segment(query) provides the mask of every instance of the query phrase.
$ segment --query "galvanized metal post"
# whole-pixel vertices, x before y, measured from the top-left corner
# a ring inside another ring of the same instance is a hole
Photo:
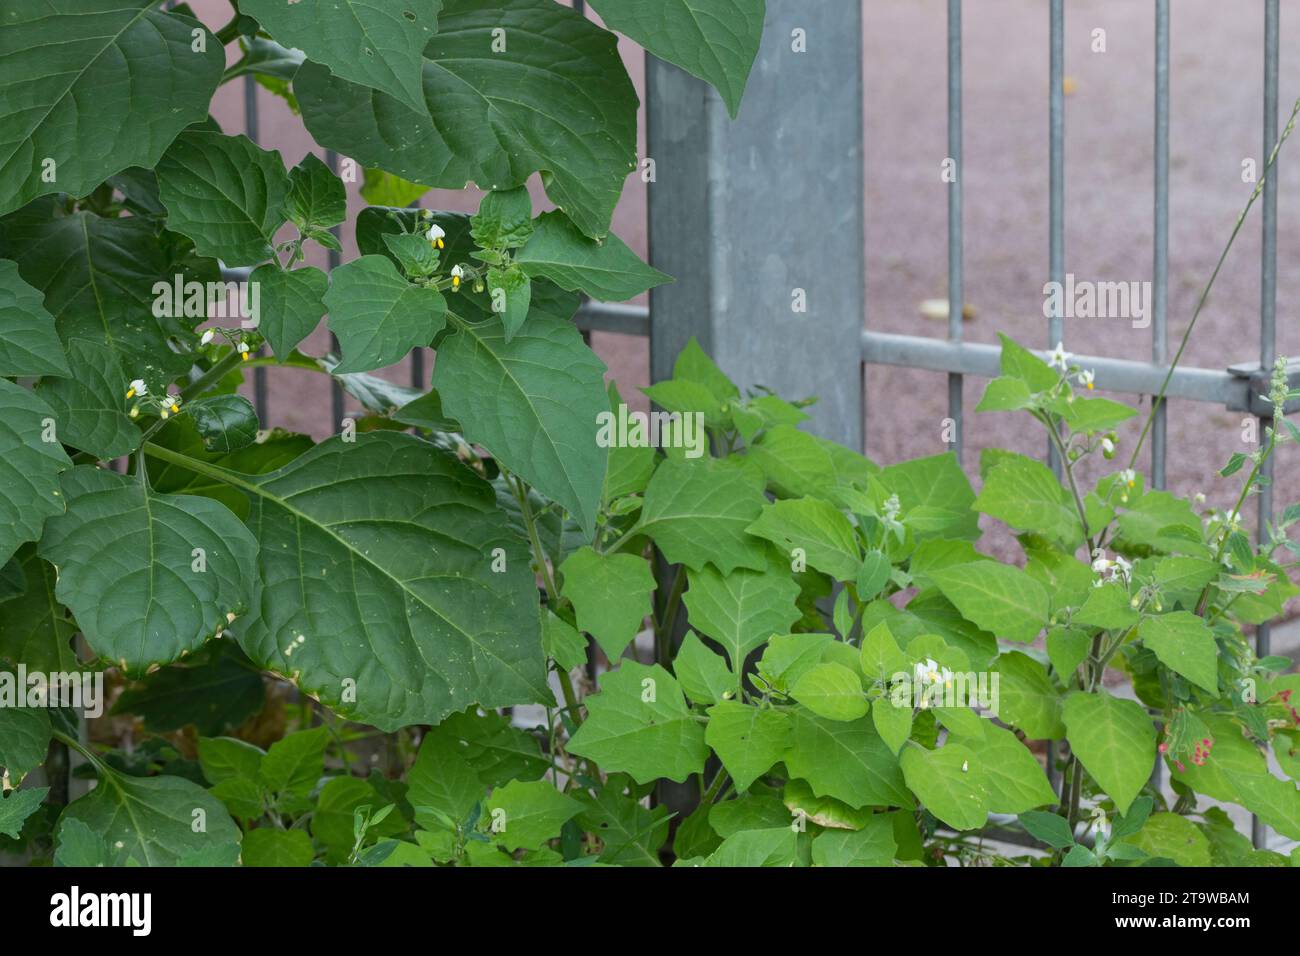
[[[1050,0],[1049,100],[1049,279],[1063,287],[1065,280],[1065,259],[1064,200],[1065,186],[1064,117],[1064,0]],[[1059,308],[1048,319],[1048,347],[1053,348],[1064,341],[1064,314]],[[1047,457],[1054,472],[1060,477],[1062,465],[1054,444],[1049,443]],[[1054,300],[1063,304],[1063,296],[1057,296]]]
[[[674,359],[693,335],[742,388],[762,384],[790,397],[818,395],[811,426],[818,434],[857,448],[862,440],[861,334],[864,296],[861,5],[847,2],[809,4],[801,0],[768,0],[764,37],[737,120],[731,120],[720,97],[702,81],[652,57],[647,58],[647,138],[657,180],[649,185],[650,261],[677,281],[651,291],[651,379],[670,378]]]
[[[948,201],[948,258],[949,294],[948,339],[953,342],[961,342],[963,335],[964,303],[963,245],[963,193],[964,173],[962,152],[963,142],[962,89],[962,0],[948,0],[948,152],[954,166],[954,180],[949,184]],[[948,402],[953,438],[949,445],[960,463],[962,457],[964,422],[963,391],[964,376],[950,373],[948,377]]]

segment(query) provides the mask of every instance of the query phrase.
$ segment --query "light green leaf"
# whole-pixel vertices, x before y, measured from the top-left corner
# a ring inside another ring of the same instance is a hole
[[[975,410],[979,412],[1002,411],[1014,411],[1030,408],[1033,404],[1033,399],[1028,385],[1021,378],[1002,376],[991,380]]]
[[[1053,388],[1059,380],[1059,375],[1040,358],[1022,347],[1007,336],[999,333],[1002,347],[1000,365],[1002,375],[1022,380],[1030,392],[1037,393]]]
[[[980,561],[937,570],[930,575],[937,586],[965,617],[980,627],[1008,640],[1025,642],[1033,640],[1047,622],[1049,611],[1048,594],[1040,584],[1021,569],[998,563]]]
[[[19,275],[17,265],[12,261],[0,260],[0,376],[38,376],[43,375],[66,376],[71,374],[63,349],[55,330],[54,319],[45,308],[42,294],[24,281]]]
[[[6,213],[45,193],[63,192],[82,197],[117,172],[133,166],[152,167],[182,128],[204,119],[226,63],[221,44],[188,13],[164,12],[148,0],[14,0],[6,4],[3,33],[0,37],[0,70],[6,78],[0,101],[0,211]],[[192,30],[202,30],[203,51],[194,52]]]
[[[855,808],[871,805],[910,807],[913,801],[905,785],[898,761],[867,718],[846,722],[825,720],[797,707],[792,713],[793,723],[790,747],[782,758],[790,775],[807,781],[817,795],[833,797]]]
[[[0,566],[8,562],[22,543],[39,539],[47,518],[64,512],[64,493],[60,487],[59,474],[72,464],[58,441],[56,431],[46,426],[54,424],[54,414],[48,405],[31,392],[4,379],[0,379]]]
[[[566,671],[585,664],[587,660],[587,639],[567,623],[548,610],[542,609],[542,633],[543,645],[548,657],[554,660],[559,667]]]
[[[60,441],[91,454],[100,460],[109,460],[129,454],[138,447],[142,433],[129,417],[126,396],[128,381],[113,350],[102,347],[102,343],[82,338],[73,338],[67,344],[67,357],[73,373],[69,378],[46,378],[37,384],[36,391],[55,413]]]
[[[531,281],[528,275],[516,266],[505,269],[493,266],[488,270],[486,287],[492,302],[493,311],[500,315],[507,343],[511,339],[527,318],[531,300]]]
[[[494,791],[486,802],[487,814],[495,824],[499,818],[502,825],[500,831],[494,830],[494,838],[509,851],[521,849],[538,849],[547,841],[558,836],[564,823],[582,811],[582,804],[572,798],[561,793],[548,781],[525,782],[516,780]]]
[[[827,662],[817,664],[805,671],[793,685],[790,692],[795,699],[819,716],[830,720],[847,721],[856,720],[866,715],[868,708],[861,681],[853,671],[838,663]]]
[[[261,542],[259,569],[264,588],[260,614],[235,623],[240,642],[256,663],[296,677],[298,686],[338,712],[384,729],[437,721],[474,703],[494,707],[548,699],[535,588],[524,544],[508,529],[490,486],[467,467],[420,439],[388,431],[358,435],[354,443],[332,438],[269,475],[241,476],[184,458],[176,463],[243,490],[253,500],[247,521]],[[506,553],[506,572],[492,572],[496,548]]]
[[[855,581],[863,563],[855,530],[846,517],[831,504],[816,498],[779,500],[765,505],[759,518],[747,527],[748,533],[770,541],[787,555],[793,555],[795,548],[803,551],[808,565],[841,581]]]
[[[401,208],[411,205],[428,192],[430,187],[421,184],[409,182],[403,178],[376,168],[365,168],[363,184],[360,191],[363,199],[372,206],[383,206]]]
[[[528,276],[547,278],[568,291],[580,291],[598,300],[619,301],[630,299],[656,286],[672,281],[671,277],[645,264],[617,236],[610,234],[600,241],[588,238],[561,212],[547,212],[537,218],[533,234],[516,254],[514,260]]]
[[[893,823],[886,814],[874,814],[861,830],[833,830],[822,833],[814,838],[812,846],[812,860],[815,865],[826,867],[882,867],[891,865],[898,847],[893,834]]]
[[[710,707],[705,739],[734,780],[737,791],[746,791],[753,782],[780,761],[788,746],[792,724],[787,713],[728,700]]]
[[[977,829],[985,824],[990,808],[990,795],[986,780],[987,756],[959,744],[950,742],[935,751],[914,745],[905,748],[900,756],[900,763],[907,785],[935,817],[957,830]]]
[[[1091,641],[1087,633],[1080,630],[1068,628],[1051,628],[1048,633],[1046,642],[1049,659],[1061,680],[1067,683],[1088,654]]]
[[[342,182],[315,154],[308,153],[300,163],[290,171],[290,188],[284,207],[287,217],[305,233],[327,229],[343,222],[346,217],[346,192]]]
[[[104,846],[117,848],[118,857],[145,866],[176,866],[193,854],[238,846],[241,835],[221,802],[193,782],[178,776],[133,777],[103,767],[98,786],[66,807],[60,817],[56,839],[61,842],[70,821],[78,821],[90,829]],[[193,824],[201,818],[204,822],[203,830],[196,829]]]
[[[797,835],[790,826],[768,829],[743,830],[728,836],[705,862],[703,866],[732,868],[743,867],[788,867],[794,865],[797,849]]]
[[[256,782],[261,780],[261,769],[265,753],[261,748],[245,741],[229,737],[201,737],[198,742],[198,757],[204,776],[210,784],[218,784],[226,780],[243,779]],[[283,753],[276,761],[285,763]]]
[[[329,327],[338,338],[343,351],[343,361],[333,370],[340,374],[363,372],[393,364],[405,356],[412,348],[427,346],[445,325],[446,301],[437,290],[412,285],[400,275],[389,259],[376,255],[367,255],[336,268],[331,272],[329,288],[322,298],[330,314]]]
[[[314,62],[326,65],[336,76],[386,93],[415,111],[425,109],[420,80],[423,49],[438,28],[437,14],[442,5],[439,0],[408,0],[400,7],[375,0],[312,0],[287,5],[281,0],[244,0],[240,11],[254,18],[284,46],[300,48]]]
[[[1152,815],[1138,832],[1130,837],[1126,837],[1123,842],[1139,847],[1151,856],[1171,859],[1181,867],[1208,867],[1212,865],[1210,842],[1198,827],[1184,816],[1163,812]]]
[[[690,588],[683,597],[691,626],[720,644],[727,653],[734,674],[740,675],[747,656],[775,634],[785,634],[801,615],[795,603],[799,593],[798,585],[776,565],[762,572],[740,569],[725,576],[710,567],[686,573]]]
[[[1056,849],[1066,849],[1074,845],[1074,836],[1068,821],[1058,814],[1044,811],[1030,811],[1019,814],[1019,820],[1031,836]]]
[[[703,385],[723,403],[739,397],[739,391],[737,387],[705,352],[700,346],[696,338],[692,336],[674,361],[673,374],[674,379],[694,382]],[[806,418],[802,415],[793,425]],[[772,396],[763,396],[765,398],[779,400]]]
[[[1063,414],[1066,423],[1072,431],[1079,433],[1089,433],[1108,430],[1136,415],[1136,410],[1130,406],[1102,398],[1087,399],[1083,398],[1076,398],[1064,405]]]
[[[897,707],[887,695],[876,701],[870,709],[873,725],[892,753],[897,755],[911,735],[914,714],[912,701],[909,699]]]
[[[705,646],[699,637],[693,632],[688,632],[676,653],[673,663],[674,672],[683,690],[691,701],[698,704],[714,704],[726,699],[735,692],[735,681],[724,658]]]
[[[861,663],[864,674],[871,680],[889,681],[894,674],[907,670],[908,659],[896,641],[887,623],[882,622],[869,629],[864,636],[861,647]]]
[[[674,64],[711,84],[722,96],[732,117],[737,116],[748,76],[758,52],[764,24],[765,0],[665,0],[651,9],[636,0],[593,0],[592,4],[607,26],[628,36],[654,55]]]
[[[890,491],[898,495],[901,508],[901,518],[920,540],[933,537],[976,539],[979,535],[978,514],[972,510],[975,494],[954,455],[946,453],[895,464],[881,470],[880,480]]]
[[[300,868],[310,866],[314,853],[310,836],[303,830],[282,830],[264,826],[248,831],[242,839],[240,857],[243,866],[252,867]]]
[[[821,661],[835,642],[834,636],[827,633],[795,633],[774,635],[769,639],[758,664],[758,673],[765,682],[782,693],[786,692],[806,671]]]
[[[193,130],[179,136],[157,165],[160,199],[169,212],[168,227],[192,239],[199,254],[221,259],[228,266],[253,265],[272,258],[274,234],[285,221],[284,204],[291,182],[278,151],[261,150],[245,136],[226,136],[221,133]]]
[[[457,322],[457,331],[441,342],[431,384],[441,394],[446,413],[462,423],[467,439],[485,447],[499,462],[569,511],[589,538],[593,534],[605,476],[607,450],[595,441],[598,414],[609,409],[603,379],[605,366],[583,342],[573,323],[535,313],[507,344],[500,321],[472,324]]]
[[[703,726],[693,716],[676,681],[659,665],[648,666],[625,660],[618,669],[606,673],[600,680],[600,693],[586,699],[588,717],[571,739],[568,748],[571,753],[596,761],[604,770],[626,772],[639,783],[647,783],[662,777],[682,783],[691,774],[702,772],[709,753]]]
[[[1065,736],[1065,728],[1061,720],[1061,697],[1041,664],[1027,655],[1019,652],[1007,652],[998,657],[993,665],[999,675],[999,703],[996,715],[1006,723],[1021,729],[1030,739],[1059,739]]]
[[[976,510],[995,517],[1017,530],[1037,532],[1073,551],[1083,539],[1082,528],[1072,499],[1051,471],[1040,462],[1021,456],[1004,457],[985,475],[983,487],[973,506]]]
[[[1129,700],[1118,699],[1103,691],[1092,693],[1073,693],[1065,701],[1063,715],[1071,747],[1089,773],[1114,801],[1121,814],[1127,813],[1130,806],[1150,775],[1155,757],[1155,733],[1151,719],[1139,704]]]
[[[710,458],[666,460],[661,463],[647,486],[639,526],[642,531],[652,537],[669,562],[684,564],[694,571],[701,571],[709,562],[725,575],[738,568],[761,570],[767,566],[766,543],[745,531],[761,513],[765,500],[762,487],[747,470],[727,467]]]
[[[1210,549],[1202,543],[1202,528],[1200,519],[1192,510],[1188,501],[1163,491],[1148,491],[1135,501],[1129,510],[1121,514],[1118,520],[1121,540],[1126,544],[1146,546],[1160,552],[1177,552],[1199,557],[1210,557]]]
[[[426,828],[453,827],[463,823],[484,794],[485,786],[462,754],[460,744],[443,735],[431,734],[425,737],[407,779],[409,786],[407,798],[414,809],[417,823]]]
[[[866,553],[865,558],[858,570],[855,579],[859,601],[867,602],[876,598],[888,583],[893,570],[890,560],[882,551],[872,550]]]
[[[639,630],[652,609],[650,596],[657,586],[646,561],[639,556],[628,554],[601,555],[589,547],[583,547],[569,556],[558,569],[563,579],[561,594],[574,603],[578,627],[594,636],[610,660],[616,661]]]
[[[315,329],[326,310],[324,299],[329,283],[326,274],[318,269],[306,266],[290,271],[283,270],[277,263],[269,263],[256,268],[250,276],[250,281],[258,284],[260,300],[259,307],[261,312],[258,329],[266,338],[276,356],[282,360],[288,357],[296,346]]]
[[[625,795],[619,782],[627,780],[616,775],[593,796],[585,791],[576,792],[576,798],[586,806],[576,822],[585,830],[597,834],[603,845],[599,859],[611,865],[660,867],[661,863],[657,851],[664,844],[669,832],[669,809],[662,804],[647,809],[635,796]]]
[[[1058,799],[1035,755],[1010,731],[983,720],[982,736],[958,736],[955,740],[979,754],[982,760],[983,782],[989,796],[989,811],[995,813],[1020,814],[1038,807],[1054,804]]]
[[[513,779],[527,780],[538,779],[551,769],[551,761],[541,754],[538,737],[512,725],[509,717],[492,711],[480,712],[478,708],[471,708],[464,712],[452,715],[445,720],[432,732],[457,742],[459,751],[486,786],[501,786]]]
[[[311,792],[324,772],[324,751],[330,740],[328,728],[323,726],[292,733],[273,744],[262,759],[260,769],[262,780],[271,791],[306,796]]]
[[[472,217],[470,233],[476,244],[484,249],[515,249],[525,244],[535,231],[532,213],[532,200],[527,188],[520,186],[512,189],[494,190],[487,193],[481,201],[478,212]]]
[[[1091,589],[1083,605],[1072,617],[1072,623],[1109,630],[1118,630],[1138,624],[1139,614],[1131,605],[1131,601],[1127,589],[1123,584],[1112,582]]]
[[[63,475],[61,484],[68,511],[47,521],[39,552],[59,569],[56,596],[71,609],[94,651],[135,671],[171,661],[200,646],[228,623],[228,615],[241,615],[255,604],[259,586],[255,576],[257,542],[225,506],[204,497],[157,494],[137,480],[83,464]]]
[[[424,49],[422,108],[414,109],[385,94],[331,75],[326,68],[308,60],[298,72],[294,85],[306,125],[318,143],[415,182],[460,190],[470,180],[485,189],[508,189],[522,184],[533,172],[541,170],[548,195],[588,237],[607,234],[612,212],[636,157],[636,95],[619,57],[614,36],[551,0],[445,0],[438,31]],[[507,39],[505,51],[492,51],[493,30],[502,29]]]
[[[1164,615],[1144,618],[1138,628],[1138,637],[1165,665],[1211,693],[1218,692],[1218,651],[1213,632],[1201,617],[1186,611],[1175,611]]]

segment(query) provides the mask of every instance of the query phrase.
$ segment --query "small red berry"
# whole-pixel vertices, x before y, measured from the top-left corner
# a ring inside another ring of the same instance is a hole
[[[1158,746],[1158,751],[1163,754],[1167,753],[1169,748],[1167,743],[1161,742]]]

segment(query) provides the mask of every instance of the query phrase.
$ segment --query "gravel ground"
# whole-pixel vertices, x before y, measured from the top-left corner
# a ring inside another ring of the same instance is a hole
[[[1041,0],[983,0],[965,5],[966,299],[976,312],[965,333],[970,341],[995,342],[999,330],[1037,347],[1047,345],[1041,293],[1047,270],[1047,11]],[[867,264],[866,324],[883,331],[944,335],[943,324],[920,317],[919,302],[946,295],[946,192],[936,173],[946,152],[944,3],[940,0],[867,0],[864,4]],[[1070,0],[1067,12],[1067,271],[1094,281],[1148,281],[1152,270],[1153,5],[1129,0]],[[1250,188],[1240,180],[1242,159],[1261,160],[1262,4],[1178,0],[1173,14],[1171,147],[1170,340],[1175,344]],[[867,375],[868,454],[885,463],[940,450],[939,428],[947,406],[942,374],[874,367]],[[1185,363],[1215,368],[1258,358],[1259,218],[1254,217],[1239,239],[1188,350]],[[1234,483],[1214,478],[1214,472],[1241,443],[1241,416],[1205,403],[1179,402],[1169,415],[1169,476],[1177,491],[1205,491],[1216,503],[1227,503]],[[1300,332],[1292,312],[1300,290],[1300,146],[1283,156],[1281,174],[1278,335],[1280,352],[1300,354]],[[328,384],[318,376],[282,370],[272,373],[271,421],[318,435],[330,432]],[[1150,355],[1150,334],[1118,319],[1075,319],[1066,322],[1066,343],[1072,352],[1144,359]],[[1043,442],[1014,415],[967,415],[968,467],[982,447],[999,445],[1039,455]],[[645,340],[597,333],[594,344],[627,397],[649,379]],[[262,142],[296,164],[311,143],[281,102],[263,92],[260,101]],[[645,187],[632,176],[615,219],[615,231],[645,254]],[[242,130],[242,88],[233,83],[219,94],[214,113],[228,131]],[[1300,93],[1300,60],[1290,42],[1283,47],[1281,98],[1286,108]],[[1290,447],[1280,458],[1278,506],[1300,498]],[[423,202],[431,207],[472,208],[476,198],[435,190]],[[196,5],[209,24],[225,22],[225,0],[201,0]],[[624,53],[639,89],[642,72],[640,51],[625,43]],[[1092,30],[1107,31],[1107,53],[1091,53]],[[965,392],[968,409],[977,402],[984,383],[969,380]],[[405,383],[410,372],[403,366],[386,374]],[[318,332],[307,348],[324,350],[324,333]],[[352,213],[364,205],[352,186]]]

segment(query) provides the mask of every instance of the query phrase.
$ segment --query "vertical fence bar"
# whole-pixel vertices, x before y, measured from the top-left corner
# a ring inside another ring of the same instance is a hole
[[[258,85],[253,75],[249,74],[244,77],[244,108],[245,134],[255,144],[259,143]],[[254,406],[259,422],[266,422],[268,417],[268,404],[267,371],[265,367],[259,366],[253,370],[253,382]],[[262,345],[257,352],[258,356],[264,355],[266,350]]]
[[[344,410],[343,390],[336,380],[331,377],[331,395],[332,429],[336,432],[341,429]],[[339,167],[338,154],[332,150],[327,150],[325,154],[325,161],[330,170],[337,176]],[[331,249],[327,251],[328,269],[331,271],[340,264],[341,259],[339,251]],[[337,353],[339,346],[337,338],[330,332],[331,351]],[[330,230],[338,238],[341,232],[340,227],[336,226]]]
[[[964,298],[963,251],[963,198],[962,193],[964,177],[962,142],[963,125],[962,108],[962,0],[948,0],[948,152],[954,166],[954,180],[948,184],[948,269],[949,303],[948,336],[951,342],[960,342],[963,336]],[[962,455],[964,420],[963,393],[963,375],[948,374],[948,413],[952,420],[953,438],[949,445],[960,463]]]
[[[1155,25],[1154,230],[1152,361],[1158,365],[1166,364],[1167,358],[1168,246],[1169,198],[1170,27],[1170,0],[1156,0]],[[1167,432],[1167,405],[1162,401],[1154,414],[1151,437],[1151,463],[1153,488],[1166,488]]]
[[[1050,17],[1049,106],[1050,171],[1049,180],[1049,279],[1064,286],[1065,277],[1064,254],[1064,201],[1065,179],[1064,130],[1064,0],[1051,0]],[[1048,348],[1052,348],[1063,341],[1063,297],[1059,296],[1054,299],[1062,304],[1062,308],[1054,310],[1049,320]],[[1062,465],[1053,445],[1048,446],[1048,462],[1059,477]]]
[[[1262,232],[1260,328],[1260,364],[1265,371],[1270,370],[1276,358],[1277,254],[1278,173],[1276,165],[1266,176],[1262,198]],[[1279,136],[1279,54],[1280,32],[1279,0],[1265,0],[1265,23],[1263,156],[1270,156]],[[1272,520],[1273,500],[1272,477],[1274,464],[1270,458],[1263,466],[1258,506],[1258,537],[1262,540],[1266,539],[1268,523]],[[1260,657],[1268,655],[1270,648],[1270,626],[1266,623],[1257,626],[1256,651]],[[1252,839],[1257,848],[1264,847],[1268,830],[1257,817],[1252,817]],[[1274,425],[1271,419],[1261,419],[1259,434],[1263,436],[1265,428]]]

